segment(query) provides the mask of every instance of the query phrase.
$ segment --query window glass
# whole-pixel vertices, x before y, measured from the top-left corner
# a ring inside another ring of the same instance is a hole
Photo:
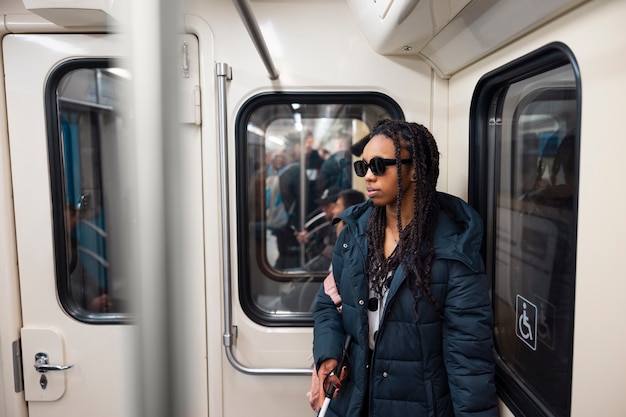
[[[238,120],[237,139],[244,138],[238,145],[238,180],[244,179],[241,198],[245,198],[247,210],[240,210],[240,240],[238,245],[240,265],[240,298],[246,312],[260,322],[271,326],[303,319],[310,324],[310,311],[315,294],[329,271],[337,230],[331,223],[337,203],[347,206],[354,202],[365,200],[364,180],[353,175],[353,162],[360,155],[359,140],[367,136],[374,123],[383,118],[401,118],[402,114],[394,102],[383,96],[370,94],[354,95],[259,95],[244,106]]]
[[[50,107],[50,150],[52,190],[55,218],[55,235],[58,291],[61,304],[72,315],[81,321],[108,322],[121,320],[126,309],[127,289],[126,278],[120,274],[119,231],[123,213],[120,206],[121,179],[119,173],[117,152],[123,126],[122,114],[119,110],[127,77],[122,70],[109,67],[107,62],[75,61],[58,68],[49,83],[48,93],[53,103]]]
[[[506,71],[497,75],[498,84],[481,84],[492,91],[482,103],[488,127],[476,130],[486,135],[485,148],[481,151],[488,163],[482,194],[488,203],[482,205],[487,227],[486,259],[493,284],[493,305],[496,319],[495,338],[498,360],[499,390],[504,398],[521,400],[514,406],[527,415],[569,416],[571,391],[578,180],[579,93],[573,64],[546,66],[544,56],[542,71],[527,62],[528,75],[520,76],[519,66],[510,83],[506,78]]]

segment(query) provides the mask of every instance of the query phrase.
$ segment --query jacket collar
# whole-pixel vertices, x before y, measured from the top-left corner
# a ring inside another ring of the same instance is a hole
[[[483,233],[482,220],[476,211],[468,204],[459,198],[442,192],[438,192],[438,199],[441,207],[438,224],[434,239],[435,255],[437,259],[453,259],[462,262],[475,272],[482,270],[483,266],[480,251]],[[373,206],[373,202],[369,201],[349,207],[339,216],[333,220],[333,224],[342,220],[348,225],[347,229],[358,239],[365,236],[365,231]]]

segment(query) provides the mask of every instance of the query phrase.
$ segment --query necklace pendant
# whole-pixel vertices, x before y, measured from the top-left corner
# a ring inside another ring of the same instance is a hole
[[[378,298],[374,297],[368,299],[367,306],[368,310],[374,312],[378,310],[378,306],[379,302]]]

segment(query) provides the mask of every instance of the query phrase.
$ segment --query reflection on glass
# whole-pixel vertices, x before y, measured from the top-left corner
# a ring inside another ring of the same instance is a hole
[[[503,123],[495,132],[497,139],[496,171],[493,176],[496,186],[495,205],[496,247],[495,284],[496,342],[499,356],[523,386],[556,416],[569,416],[570,397],[571,375],[572,358],[576,232],[577,156],[576,152],[577,114],[574,73],[569,65],[510,85],[499,116]]]
[[[125,278],[119,273],[120,245],[114,240],[119,236],[121,211],[120,202],[120,184],[117,152],[123,124],[119,110],[125,79],[104,68],[79,68],[67,72],[60,80],[56,89],[60,135],[59,139],[64,183],[63,195],[65,210],[65,232],[66,273],[59,288],[59,298],[66,309],[78,318],[108,313],[118,313],[126,310],[125,302],[127,285]]]

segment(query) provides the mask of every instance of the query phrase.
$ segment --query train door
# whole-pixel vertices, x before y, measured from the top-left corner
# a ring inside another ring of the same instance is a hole
[[[130,289],[137,277],[126,272],[141,270],[129,253],[128,228],[137,213],[127,202],[134,189],[128,181],[136,167],[132,159],[146,150],[129,147],[130,110],[127,84],[133,76],[113,60],[120,55],[121,39],[116,35],[7,35],[3,41],[8,123],[23,326],[21,332],[23,387],[30,417],[79,415],[102,416],[133,416],[133,354],[133,300]],[[197,306],[203,312],[202,270],[201,200],[197,193],[190,192],[188,187],[201,187],[199,122],[191,116],[177,141],[178,155],[185,160],[177,164],[178,174],[171,181],[182,181],[178,204],[186,209],[186,216],[174,238],[187,244],[179,245],[175,265],[185,279],[200,286],[189,300],[190,309]],[[202,409],[206,401],[206,377],[198,371],[199,379],[188,397],[190,407]],[[192,93],[198,85],[197,60],[187,60],[185,83]],[[189,35],[184,41],[183,52],[189,57],[197,56],[197,41]],[[200,314],[198,334],[202,345],[204,322]],[[160,185],[147,180],[141,186],[154,188]]]

